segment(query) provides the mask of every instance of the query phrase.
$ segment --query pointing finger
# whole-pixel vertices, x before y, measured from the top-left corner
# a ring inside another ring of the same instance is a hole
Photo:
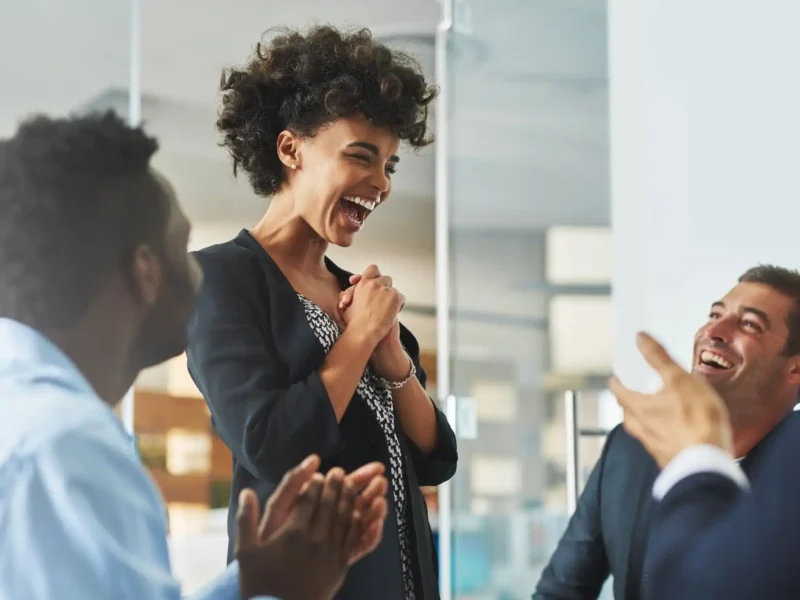
[[[640,353],[651,367],[658,373],[664,383],[676,380],[676,378],[686,374],[686,371],[679,366],[659,342],[644,332],[640,332],[637,336],[637,347]]]
[[[618,378],[615,376],[609,379],[609,389],[616,398],[620,406],[625,410],[635,412],[643,408],[643,404],[646,400],[646,395],[631,390],[624,386]]]

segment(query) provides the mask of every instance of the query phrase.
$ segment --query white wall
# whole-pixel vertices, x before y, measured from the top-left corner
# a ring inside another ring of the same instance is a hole
[[[690,359],[693,334],[705,318],[710,303],[728,290],[741,272],[761,261],[794,268],[800,266],[798,245],[800,184],[797,169],[800,128],[800,81],[796,66],[800,45],[795,26],[800,20],[800,4],[795,0],[763,0],[757,3],[743,0],[609,0],[609,51],[612,177],[612,223],[614,239],[614,364],[624,381],[643,388],[655,384],[654,379],[636,352],[633,337],[638,329],[651,330],[686,365]]]

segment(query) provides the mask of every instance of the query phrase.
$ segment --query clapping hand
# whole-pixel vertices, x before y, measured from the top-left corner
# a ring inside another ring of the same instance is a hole
[[[717,392],[702,378],[691,374],[678,365],[661,345],[647,334],[641,333],[637,336],[637,347],[649,365],[657,372],[663,383],[663,387],[651,395],[628,390],[615,376],[610,381],[610,388],[624,412],[623,426],[631,435],[639,440],[663,469],[682,450],[693,445],[706,444],[717,446],[730,453],[732,449],[732,429],[726,407]]]
[[[333,468],[325,477],[316,472],[320,463],[318,457],[312,456],[285,476],[267,504],[264,515],[260,518],[257,499],[253,490],[244,490],[241,495],[237,517],[236,555],[240,566],[240,585],[242,597],[273,596],[288,600],[329,600],[338,591],[350,566],[376,548],[381,539],[387,507],[385,496],[387,488],[383,464],[377,463],[369,464],[346,476],[340,468]]]

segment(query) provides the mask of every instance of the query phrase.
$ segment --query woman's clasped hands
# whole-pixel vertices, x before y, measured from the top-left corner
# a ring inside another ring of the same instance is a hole
[[[401,343],[398,316],[405,303],[405,296],[393,287],[392,278],[382,274],[376,265],[369,265],[361,275],[354,275],[349,278],[351,286],[340,294],[338,307],[342,321],[347,328],[356,328],[364,335],[367,342],[376,344],[370,363],[373,369],[382,377],[390,381],[403,381],[410,371],[410,360]]]

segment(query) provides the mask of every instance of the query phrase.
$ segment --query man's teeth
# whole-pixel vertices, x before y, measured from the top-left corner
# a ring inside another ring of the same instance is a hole
[[[370,211],[374,210],[380,200],[371,200],[365,199],[355,196],[344,196],[343,199],[359,205],[365,208]]]
[[[700,357],[701,361],[705,364],[713,364],[721,367],[727,369],[732,367],[734,365],[719,355],[709,351],[702,351]]]

